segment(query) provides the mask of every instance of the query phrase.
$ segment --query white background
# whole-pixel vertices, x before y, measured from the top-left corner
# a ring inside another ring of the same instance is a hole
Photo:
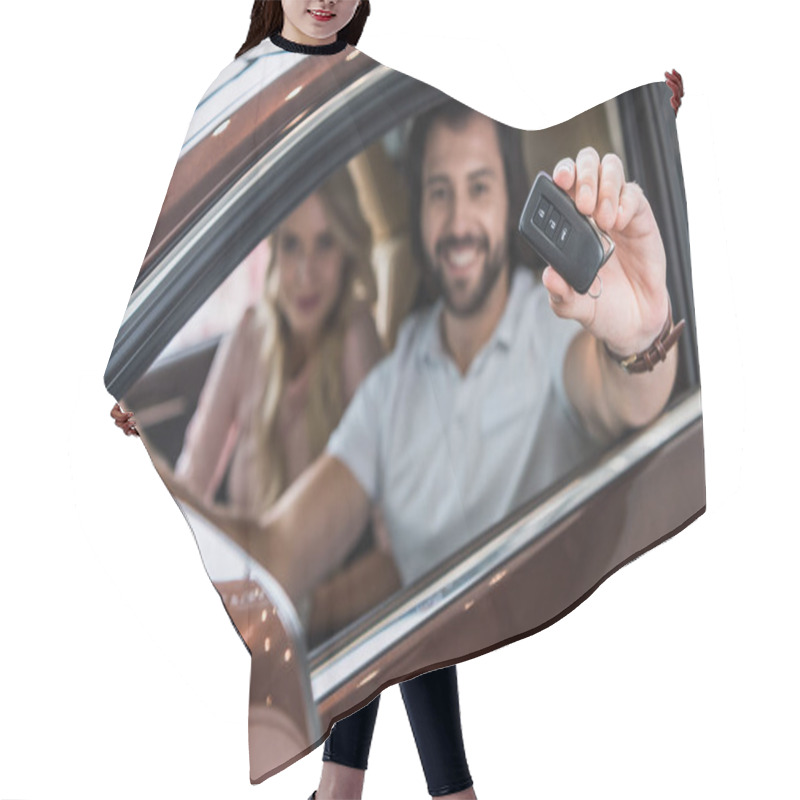
[[[545,632],[459,667],[464,732],[478,795],[487,798],[797,798],[797,599],[797,359],[798,173],[793,26],[773,4],[714,12],[699,2],[648,3],[376,0],[360,48],[380,61],[435,85],[486,113],[523,128],[545,128],[677,67],[687,89],[678,123],[689,209],[705,422],[708,513],[680,535],[612,577],[580,608]],[[2,6],[3,118],[2,395],[3,508],[0,576],[0,798],[272,798],[305,800],[318,780],[321,749],[257,788],[249,785],[247,734],[248,658],[207,579],[191,534],[140,444],[113,428],[102,375],[196,102],[245,38],[250,0],[113,3],[81,0]],[[384,692],[364,798],[424,798],[425,786],[398,690]]]

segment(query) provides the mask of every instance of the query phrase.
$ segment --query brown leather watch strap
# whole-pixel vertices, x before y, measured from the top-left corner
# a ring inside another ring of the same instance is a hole
[[[680,320],[677,324],[673,323],[671,304],[670,302],[667,319],[661,331],[652,344],[646,349],[638,353],[624,357],[618,355],[612,351],[604,344],[607,354],[627,372],[632,374],[652,371],[656,364],[666,360],[668,350],[677,342],[685,326],[685,320]]]

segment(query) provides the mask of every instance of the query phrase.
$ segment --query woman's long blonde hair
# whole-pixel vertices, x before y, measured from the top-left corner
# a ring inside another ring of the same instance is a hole
[[[340,294],[320,333],[315,351],[309,355],[309,395],[306,418],[312,460],[321,453],[343,413],[345,402],[342,365],[344,337],[356,305],[360,302],[372,307],[377,295],[376,282],[371,263],[372,234],[361,213],[355,187],[347,169],[342,168],[326,180],[316,191],[324,207],[332,233],[344,252]],[[261,402],[257,406],[254,432],[259,443],[257,462],[257,513],[272,505],[288,485],[286,460],[278,426],[280,401],[287,383],[287,354],[291,340],[291,329],[278,303],[277,241],[280,229],[280,225],[270,236],[271,249],[260,312],[264,315],[265,333],[258,366],[266,376],[265,387]]]

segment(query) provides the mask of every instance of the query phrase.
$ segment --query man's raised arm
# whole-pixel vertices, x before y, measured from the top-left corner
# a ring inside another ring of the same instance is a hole
[[[554,172],[554,181],[573,198],[579,211],[592,216],[600,228],[608,232],[615,244],[615,251],[601,271],[602,285],[600,296],[580,295],[549,266],[545,270],[541,279],[550,296],[550,306],[558,317],[577,319],[586,329],[573,341],[564,363],[564,380],[567,393],[589,433],[599,440],[610,440],[629,428],[647,424],[659,414],[667,402],[676,377],[677,348],[671,349],[664,362],[641,374],[627,374],[609,353],[624,357],[639,353],[654,345],[666,326],[670,305],[666,282],[666,257],[662,240],[652,210],[639,185],[626,181],[621,160],[611,153],[601,160],[594,148],[583,148],[574,159],[561,159]]]

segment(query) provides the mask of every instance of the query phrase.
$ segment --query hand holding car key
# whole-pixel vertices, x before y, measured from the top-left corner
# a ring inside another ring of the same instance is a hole
[[[666,288],[666,257],[660,232],[650,205],[638,183],[626,181],[621,158],[611,153],[601,158],[593,147],[584,147],[575,157],[559,161],[547,186],[546,199],[555,198],[565,212],[564,219],[569,226],[576,221],[585,226],[583,242],[594,261],[587,265],[566,264],[563,256],[559,259],[551,250],[544,256],[550,266],[542,273],[542,282],[550,297],[551,308],[560,317],[577,320],[590,333],[615,353],[624,354],[635,353],[650,346],[661,330],[669,312],[669,297]],[[605,252],[593,223],[614,243],[613,251]],[[576,287],[556,269],[573,270]],[[602,293],[594,291],[591,283],[598,284],[602,275]],[[567,245],[574,232],[581,228],[571,227],[567,234]],[[547,239],[552,247],[561,254],[554,240]],[[555,231],[557,237],[563,225]]]
[[[579,293],[586,294],[594,283],[599,270],[613,253],[615,246],[605,233],[599,230],[590,217],[581,214],[567,193],[558,187],[546,172],[538,172],[520,218],[519,230],[544,261],[551,266]],[[604,249],[600,236],[606,239],[608,250]],[[596,299],[601,293],[589,295]]]

